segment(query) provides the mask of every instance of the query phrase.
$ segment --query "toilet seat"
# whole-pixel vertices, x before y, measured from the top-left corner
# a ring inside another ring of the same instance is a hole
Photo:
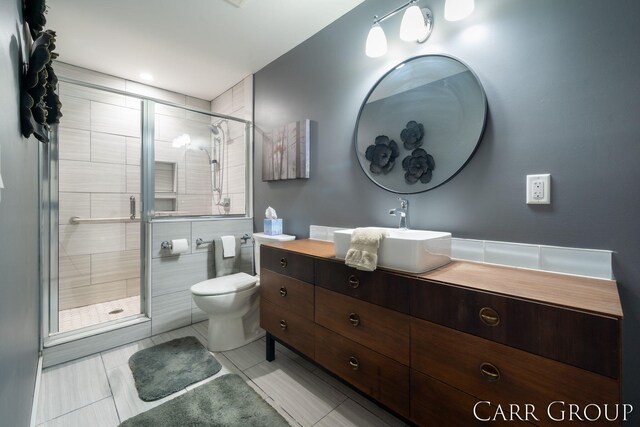
[[[210,279],[198,283],[192,286],[191,289],[192,294],[203,296],[214,296],[235,293],[249,289],[255,286],[258,280],[258,278],[245,273],[237,273],[229,275]]]

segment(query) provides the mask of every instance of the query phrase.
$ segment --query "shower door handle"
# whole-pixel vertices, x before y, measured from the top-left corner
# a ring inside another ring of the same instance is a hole
[[[135,196],[130,196],[130,219],[133,220],[136,218],[136,200]]]

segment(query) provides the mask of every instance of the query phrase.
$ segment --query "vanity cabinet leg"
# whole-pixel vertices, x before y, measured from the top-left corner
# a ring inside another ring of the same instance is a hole
[[[266,360],[270,362],[274,360],[275,358],[275,341],[273,337],[270,333],[266,332]]]

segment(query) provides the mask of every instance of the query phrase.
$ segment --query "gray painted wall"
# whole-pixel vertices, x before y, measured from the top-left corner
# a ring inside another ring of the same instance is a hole
[[[38,142],[34,139],[26,140],[21,137],[19,125],[19,68],[20,46],[22,42],[22,0],[3,0],[0,4],[0,169],[5,186],[0,195],[0,404],[1,424],[9,426],[28,426],[38,357],[39,335],[38,212],[38,179],[37,156]]]
[[[638,83],[640,26],[640,1],[624,0],[613,3],[594,0],[477,0],[475,13],[464,21],[448,22],[443,19],[444,0],[422,0],[435,13],[435,31],[425,45],[403,43],[398,36],[401,14],[382,23],[389,42],[389,54],[375,60],[364,56],[365,39],[374,15],[382,15],[404,1],[368,0],[354,10],[255,74],[256,169],[255,174],[255,227],[261,231],[264,209],[271,204],[284,219],[284,232],[302,237],[308,236],[308,224],[351,227],[365,225],[395,226],[397,220],[387,215],[388,209],[398,206],[394,194],[382,190],[367,179],[358,165],[352,145],[356,115],[369,89],[384,72],[408,57],[428,53],[446,53],[461,59],[477,73],[486,91],[490,110],[486,132],[477,152],[465,169],[446,185],[426,193],[409,196],[413,228],[451,231],[457,237],[612,250],[625,315],[624,336],[624,398],[636,407],[635,420],[640,416],[640,366],[637,362],[640,349],[640,202],[638,187],[640,180],[640,87]],[[317,121],[315,140],[311,149],[311,177],[308,181],[261,183],[260,130],[306,118]],[[525,205],[525,175],[529,173],[552,173],[552,203],[549,207]]]

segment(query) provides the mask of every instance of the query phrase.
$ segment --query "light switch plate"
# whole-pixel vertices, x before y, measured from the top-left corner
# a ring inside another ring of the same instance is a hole
[[[550,204],[550,195],[551,191],[550,182],[550,174],[538,174],[534,175],[526,175],[526,204]]]

